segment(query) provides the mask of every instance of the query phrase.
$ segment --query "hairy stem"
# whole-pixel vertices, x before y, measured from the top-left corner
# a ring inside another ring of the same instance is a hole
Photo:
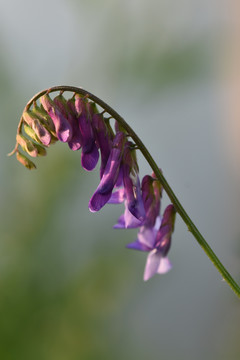
[[[176,210],[186,224],[188,229],[193,235],[197,241],[224,279],[240,299],[240,288],[215,254],[190,218],[186,212],[160,170],[149,152],[141,140],[134,131],[118,113],[103,101],[93,94],[81,88],[69,86],[57,86],[42,91],[35,95],[27,104],[24,110],[26,110],[39,98],[45,94],[48,93],[59,91],[65,92],[66,91],[77,93],[90,99],[101,107],[122,126],[133,140],[147,161],[169,197]],[[18,128],[18,132],[20,131],[22,120],[21,118]],[[17,151],[17,144],[15,148],[11,154]]]

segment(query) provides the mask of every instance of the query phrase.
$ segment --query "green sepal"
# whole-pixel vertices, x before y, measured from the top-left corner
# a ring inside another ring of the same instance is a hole
[[[32,111],[37,117],[42,124],[55,136],[56,136],[55,127],[53,122],[51,118],[46,112],[42,106],[41,104],[40,108],[37,104],[35,104],[32,109]]]
[[[47,155],[47,151],[46,150],[43,146],[38,144],[34,144],[35,148],[36,147],[38,154],[37,156],[45,156]]]
[[[40,140],[34,130],[28,125],[24,123],[24,130],[27,135],[32,139],[37,142],[37,143],[42,144]]]
[[[27,152],[30,156],[35,157],[39,156],[38,155],[38,151],[33,142],[25,137],[25,136],[21,134],[17,134],[16,138],[18,143],[22,148],[25,152]]]
[[[36,169],[36,165],[28,158],[24,155],[18,151],[16,153],[16,157],[18,161],[28,169],[30,170],[35,169]]]

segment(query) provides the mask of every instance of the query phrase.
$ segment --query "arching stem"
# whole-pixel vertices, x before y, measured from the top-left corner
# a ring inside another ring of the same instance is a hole
[[[58,91],[63,92],[67,91],[76,93],[87,97],[101,107],[122,126],[133,140],[147,161],[169,197],[176,210],[186,224],[188,229],[193,235],[197,241],[224,279],[240,299],[240,288],[215,254],[190,218],[184,209],[162,173],[149,152],[141,140],[134,131],[118,113],[102,100],[93,94],[81,88],[70,86],[56,86],[42,91],[35,95],[27,104],[24,110],[28,110],[33,103],[44,94]],[[20,131],[22,123],[22,119],[21,117],[18,128],[18,132]],[[15,148],[10,155],[17,151],[17,143]]]

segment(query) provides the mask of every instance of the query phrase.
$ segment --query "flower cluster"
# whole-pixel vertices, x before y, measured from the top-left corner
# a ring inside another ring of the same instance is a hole
[[[167,256],[171,243],[171,236],[173,232],[176,211],[172,204],[167,207],[161,217],[160,210],[162,191],[162,186],[154,174],[144,176],[141,183],[139,177],[139,171],[136,156],[136,147],[124,129],[116,122],[114,131],[110,125],[109,118],[104,116],[105,112],[99,112],[95,103],[87,98],[78,94],[67,100],[61,92],[53,100],[47,92],[40,97],[39,105],[35,100],[31,109],[27,107],[23,113],[17,136],[16,157],[23,165],[29,169],[35,168],[35,164],[19,150],[19,146],[32,157],[46,155],[46,148],[57,141],[66,142],[71,150],[75,151],[81,149],[81,166],[88,171],[92,171],[96,166],[100,156],[101,160],[100,169],[100,182],[89,202],[89,208],[91,212],[99,211],[106,203],[119,204],[124,202],[125,210],[114,227],[115,229],[139,228],[137,240],[127,245],[128,248],[149,252],[144,273],[144,280],[148,280],[156,273],[165,273],[172,267]]]

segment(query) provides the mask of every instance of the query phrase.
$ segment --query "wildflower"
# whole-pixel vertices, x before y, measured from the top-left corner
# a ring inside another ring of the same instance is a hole
[[[99,211],[108,201],[112,194],[113,189],[117,181],[122,158],[125,140],[125,134],[122,132],[118,132],[114,138],[111,151],[105,168],[100,182],[95,192],[90,200],[89,204],[89,208],[91,212]]]
[[[79,128],[82,140],[82,146],[81,163],[84,169],[90,171],[94,169],[97,164],[99,157],[99,153],[95,141],[93,130],[91,123],[91,114],[84,99],[77,94],[75,97],[75,106]]]
[[[56,132],[57,137],[60,141],[65,142],[70,141],[70,140],[72,136],[72,128],[66,116],[60,109],[52,100],[48,94],[44,94],[40,99],[40,101],[44,109],[51,118],[54,124]]]
[[[113,225],[115,229],[132,228],[136,228],[144,225],[149,227],[153,227],[156,221],[157,216],[159,216],[160,208],[160,202],[161,194],[162,190],[161,185],[156,179],[146,174],[142,180],[141,188],[142,194],[140,192],[139,178],[137,177],[135,181],[135,190],[131,190],[138,196],[134,200],[139,204],[135,207],[139,209],[139,213],[143,215],[138,217],[135,211],[131,211],[131,201],[129,205],[126,199],[126,190],[124,189],[117,190],[112,196],[109,201],[111,203],[115,203],[115,204],[123,202],[125,199],[125,210],[124,214],[119,217],[117,224]]]
[[[68,115],[68,120],[72,127],[72,138],[68,141],[68,145],[71,150],[75,151],[80,149],[83,142],[82,135],[81,135],[78,123],[77,115],[74,103],[75,102],[71,99],[70,98],[67,102],[68,110],[69,108]]]
[[[128,248],[142,251],[149,252],[147,259],[145,268],[144,273],[144,281],[146,281],[152,277],[156,273],[162,274],[168,272],[172,266],[167,256],[171,243],[171,236],[174,230],[174,226],[176,210],[172,204],[165,209],[162,220],[160,220],[160,217],[157,217],[156,222],[154,227],[142,226],[139,231],[137,240],[127,245]]]
[[[143,177],[141,186],[142,192],[143,201],[146,214],[146,219],[144,225],[149,227],[153,227],[160,212],[160,202],[162,194],[162,187],[159,181],[156,179],[154,173],[152,176],[148,175],[146,175]]]
[[[125,128],[116,121],[115,126],[115,133],[110,124],[110,118],[104,118],[104,112],[99,113],[95,103],[89,100],[89,95],[84,97],[76,93],[68,100],[64,98],[62,90],[52,101],[47,90],[40,98],[41,106],[37,104],[37,98],[25,108],[18,128],[16,147],[12,153],[16,152],[17,160],[29,169],[36,168],[35,164],[19,151],[19,145],[25,152],[34,157],[46,155],[46,148],[58,140],[68,143],[69,148],[74,151],[81,149],[81,163],[83,168],[88,171],[93,170],[98,163],[99,155],[101,156],[100,175],[100,182],[89,202],[89,211],[94,212],[98,211],[107,203],[117,204],[124,203],[125,209],[114,228],[120,229],[127,228],[139,228],[137,240],[127,245],[127,248],[148,252],[144,275],[144,280],[149,280],[155,273],[164,273],[170,270],[171,264],[167,256],[171,243],[171,236],[174,230],[175,210],[172,204],[165,209],[162,219],[160,214],[162,187],[154,174],[144,176],[141,183],[139,177],[139,170],[136,155],[136,145],[128,140],[129,135]]]
[[[102,114],[98,113],[94,113],[92,117],[93,129],[95,134],[96,144],[100,151],[101,155],[100,177],[101,178],[102,178],[110,153],[112,145],[112,137],[110,132],[105,122]]]

